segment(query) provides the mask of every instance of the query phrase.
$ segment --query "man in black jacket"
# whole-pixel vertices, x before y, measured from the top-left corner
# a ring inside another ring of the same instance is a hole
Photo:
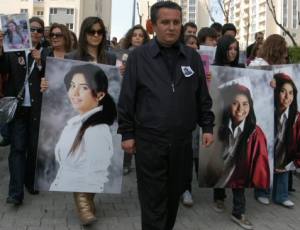
[[[197,122],[203,129],[202,144],[208,147],[213,141],[212,129],[213,129],[214,116],[211,111],[212,101],[207,88],[203,67],[198,54],[192,49],[181,44],[180,39],[182,16],[181,7],[169,0],[155,3],[151,8],[151,20],[157,36],[147,44],[134,50],[129,56],[127,64],[118,106],[119,118],[119,131],[122,135],[122,146],[126,153],[136,153],[136,163],[138,190],[142,214],[142,230],[168,230],[173,228],[177,213],[180,195],[183,191],[185,161],[191,161],[191,136]]]
[[[8,81],[6,91],[6,96],[12,96],[16,97],[25,84],[25,88],[21,100],[18,105],[14,119],[9,124],[11,147],[9,157],[9,167],[10,177],[8,197],[6,202],[10,204],[19,205],[22,203],[24,196],[24,184],[30,194],[35,194],[39,193],[34,188],[34,180],[36,164],[37,145],[38,139],[42,95],[40,91],[40,83],[44,73],[45,65],[45,61],[47,53],[45,49],[42,49],[40,44],[43,33],[44,23],[39,17],[34,17],[29,20],[30,26],[32,44],[34,48],[29,51],[21,51],[4,54],[4,60],[0,64],[7,66]],[[28,82],[24,82],[27,74],[29,74]]]

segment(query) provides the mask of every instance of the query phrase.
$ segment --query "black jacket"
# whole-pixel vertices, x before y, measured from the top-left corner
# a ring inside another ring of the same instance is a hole
[[[157,41],[154,39],[145,45],[136,49],[130,53],[127,63],[118,105],[118,113],[119,127],[118,132],[122,134],[123,140],[132,139],[137,132],[148,133],[152,135],[165,137],[174,136],[185,136],[191,133],[195,127],[197,122],[203,128],[203,132],[212,132],[214,119],[214,115],[211,109],[212,105],[212,101],[208,91],[203,66],[199,54],[190,48],[179,44],[179,53],[174,64],[173,69],[168,69],[166,61],[164,59]],[[181,67],[185,66],[190,67],[194,73],[189,77],[185,77]],[[173,71],[173,76],[170,75]]]
[[[34,60],[30,53],[28,56],[28,66],[26,64],[26,60],[25,51],[17,51],[19,52],[4,53],[4,59],[0,60],[0,65],[6,65],[6,71],[8,75],[8,80],[5,91],[5,96],[17,96],[22,87],[23,87],[26,75],[27,66],[29,70]],[[35,119],[39,120],[39,116],[41,108],[42,94],[40,91],[40,85],[41,79],[44,75],[45,71],[45,62],[47,54],[48,54],[46,49],[43,49],[41,55],[41,64],[40,68],[35,62],[33,70],[29,78],[29,89],[31,101],[31,105],[33,112],[38,117]],[[23,97],[24,99],[25,90],[23,93]],[[23,103],[20,101],[20,105]]]

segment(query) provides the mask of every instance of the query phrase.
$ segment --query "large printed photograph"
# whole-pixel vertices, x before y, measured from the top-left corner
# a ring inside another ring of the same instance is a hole
[[[275,141],[274,164],[276,169],[285,170],[294,170],[299,169],[300,165],[300,117],[299,108],[300,96],[298,92],[300,88],[300,80],[299,76],[300,68],[300,64],[296,65],[283,65],[273,66],[275,89],[274,88],[275,112]]]
[[[273,145],[274,135],[273,124],[274,120],[273,111],[273,90],[270,84],[272,77],[272,72],[268,71],[223,67],[212,66],[211,71],[212,79],[210,89],[210,93],[214,102],[213,105],[213,110],[216,116],[214,131],[215,137],[215,142],[208,148],[204,148],[200,146],[199,161],[199,183],[200,187],[232,188],[269,188],[272,180],[273,164]]]
[[[14,14],[12,15],[1,15],[0,17],[1,25],[1,29],[4,34],[3,46],[4,52],[11,52],[24,50],[32,48],[31,39],[31,37],[28,16],[27,14]]]
[[[121,190],[122,178],[123,153],[121,149],[121,137],[116,133],[117,129],[116,114],[116,104],[119,96],[121,79],[118,69],[114,66],[103,65],[70,60],[65,60],[48,57],[45,76],[48,81],[49,88],[44,92],[42,106],[38,148],[37,166],[35,186],[37,190],[48,191],[82,192],[101,193],[120,193]]]

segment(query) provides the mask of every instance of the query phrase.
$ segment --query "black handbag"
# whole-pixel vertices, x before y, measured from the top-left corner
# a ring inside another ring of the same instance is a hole
[[[31,73],[33,70],[35,63],[35,61],[33,61],[33,62],[29,71],[30,72],[27,72],[23,86],[16,97],[10,96],[1,98],[0,101],[0,124],[3,124],[8,123],[14,118],[15,114],[18,104],[21,100],[23,100],[22,96],[25,89],[25,86],[28,81],[29,78]]]

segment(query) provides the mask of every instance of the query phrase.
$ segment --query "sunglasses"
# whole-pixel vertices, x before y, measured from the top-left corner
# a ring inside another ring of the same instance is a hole
[[[33,32],[31,33],[35,32],[39,33],[43,33],[45,31],[41,28],[30,28],[30,32]]]
[[[98,30],[91,30],[86,33],[91,36],[95,36],[97,32],[97,36],[98,34],[99,36],[104,34],[105,31],[102,29]]]
[[[57,37],[55,38],[59,38],[63,37],[63,34],[62,33],[51,33],[49,34],[50,38]]]

